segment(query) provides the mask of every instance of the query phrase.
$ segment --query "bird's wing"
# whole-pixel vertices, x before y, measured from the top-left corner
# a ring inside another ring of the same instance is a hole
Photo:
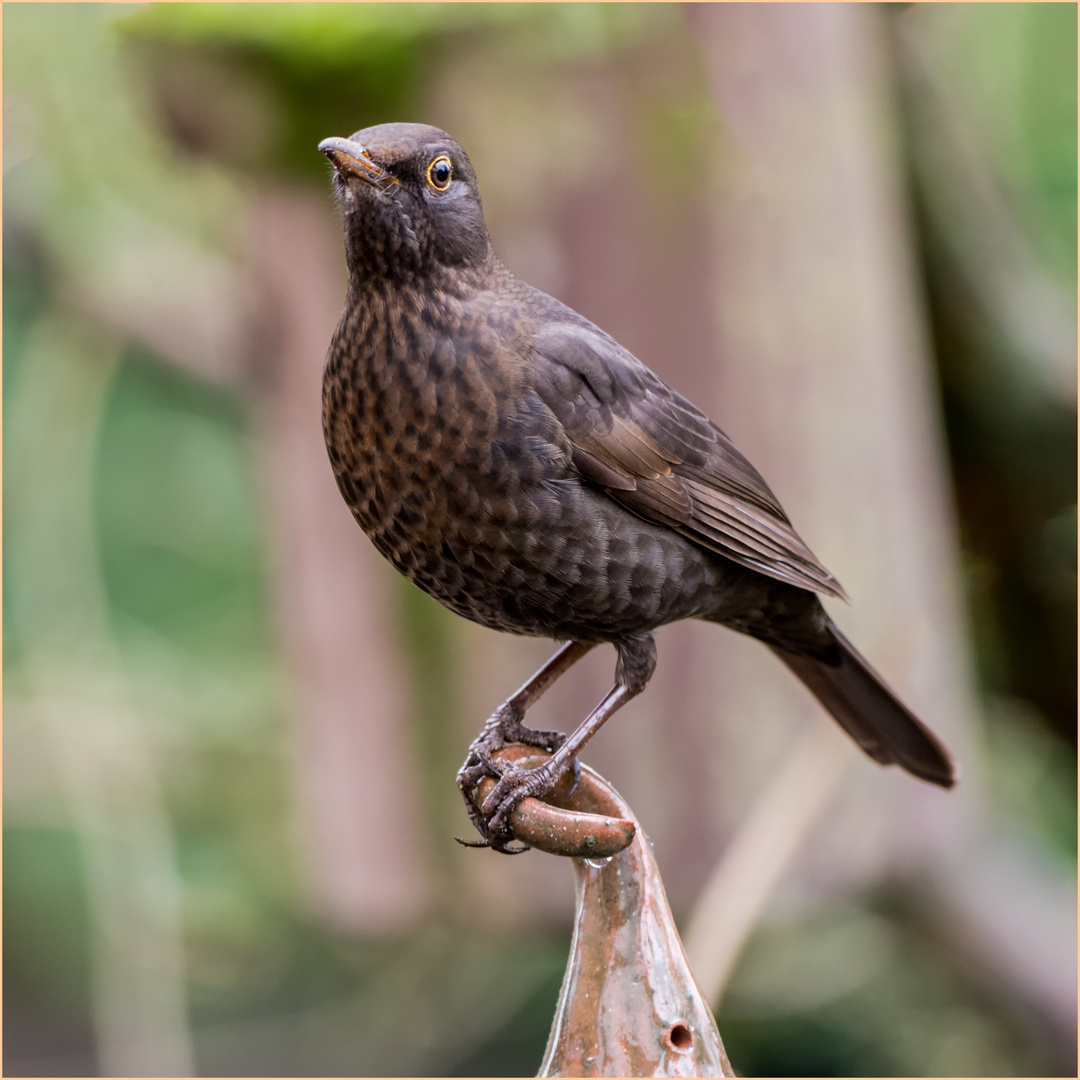
[[[603,488],[617,502],[646,519],[669,527],[701,545],[759,572],[812,591],[846,597],[841,587],[801,540],[763,479],[723,432],[689,401],[674,391],[610,337],[591,325],[568,321],[550,321],[536,334],[533,344],[537,392],[562,425],[573,447],[573,461],[583,477]]]

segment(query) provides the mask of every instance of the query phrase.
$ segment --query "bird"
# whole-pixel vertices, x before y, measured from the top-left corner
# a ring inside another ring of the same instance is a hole
[[[545,795],[607,718],[644,690],[656,666],[655,629],[691,617],[725,626],[761,641],[788,667],[871,758],[948,789],[959,773],[946,746],[897,697],[828,616],[819,596],[848,597],[803,541],[764,479],[715,423],[603,330],[556,299],[518,279],[496,255],[486,227],[477,178],[466,152],[444,130],[419,123],[385,123],[317,144],[333,166],[331,182],[342,212],[348,281],[344,310],[330,343],[323,378],[322,425],[339,492],[376,549],[410,580],[455,613],[493,630],[554,639],[560,645],[551,660],[493,712],[470,747],[456,779],[482,846],[515,854],[508,816],[524,797]],[[525,714],[548,687],[593,647],[612,644],[617,655],[613,687],[570,735],[526,727]],[[527,771],[491,756],[509,741],[541,747],[551,752],[544,765]],[[484,776],[498,781],[480,807],[471,798]]]

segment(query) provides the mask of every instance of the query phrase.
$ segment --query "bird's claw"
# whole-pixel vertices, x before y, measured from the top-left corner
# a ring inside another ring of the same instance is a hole
[[[489,847],[504,854],[518,854],[530,849],[528,845],[517,847],[509,846],[514,837],[509,825],[510,816],[521,801],[529,797],[540,798],[554,788],[562,772],[569,768],[574,772],[570,790],[575,789],[580,778],[581,765],[577,757],[557,772],[545,764],[533,769],[523,769],[508,760],[493,759],[482,734],[471,746],[469,754],[457,775],[457,783],[463,797],[470,820],[483,839],[477,842],[458,840],[465,847]],[[485,778],[496,779],[496,784],[481,806],[477,806],[473,796],[477,785]],[[545,749],[555,741],[560,746],[566,737],[557,732],[534,732],[538,736],[557,736],[557,740],[548,738]]]
[[[478,843],[459,840],[464,846],[489,847],[489,842],[486,819],[474,802],[472,795],[479,782],[486,777],[499,778],[500,774],[496,770],[487,754],[478,749],[475,742],[457,775],[456,781],[463,798],[470,820],[484,840]]]
[[[502,731],[504,743],[517,743],[541,749],[553,754],[564,744],[568,736],[561,732],[553,730],[540,730],[530,728],[517,721],[503,727]]]
[[[550,791],[555,785],[556,777],[547,765],[532,769],[523,769],[507,761],[491,763],[499,774],[499,780],[478,811],[485,822],[485,836],[496,850],[505,851],[507,842],[513,837],[508,823],[510,815],[520,802],[527,797],[540,797]]]
[[[527,844],[517,848],[508,846],[514,837],[507,824],[507,819],[515,803],[509,807],[500,820],[493,825],[492,816],[477,806],[472,796],[478,783],[485,778],[492,778],[500,782],[509,768],[515,768],[510,763],[494,762],[486,749],[479,738],[470,749],[470,753],[457,776],[457,783],[463,797],[471,821],[483,839],[476,842],[457,839],[465,847],[489,847],[504,854],[518,854],[530,849]]]
[[[541,749],[553,754],[564,744],[567,736],[559,731],[531,729],[522,722],[524,711],[510,703],[503,703],[486,722],[481,733],[471,745],[466,763],[475,755],[488,756],[509,743],[517,743]]]
[[[559,731],[533,730],[522,723],[522,712],[507,702],[489,718],[480,734],[471,744],[466,758],[457,775],[457,785],[462,794],[471,821],[483,839],[479,842],[458,841],[465,846],[489,847],[506,854],[517,854],[529,849],[527,845],[517,848],[506,846],[513,839],[507,821],[515,806],[525,797],[548,791],[554,786],[554,777],[533,792],[538,777],[527,784],[522,779],[520,795],[515,786],[516,775],[531,777],[540,770],[522,770],[510,763],[493,761],[491,755],[509,743],[518,743],[555,753],[568,737]],[[495,792],[485,800],[483,809],[476,807],[472,795],[480,781],[488,777],[497,780]],[[574,759],[575,785],[580,773],[580,764]],[[492,801],[497,792],[497,802]]]

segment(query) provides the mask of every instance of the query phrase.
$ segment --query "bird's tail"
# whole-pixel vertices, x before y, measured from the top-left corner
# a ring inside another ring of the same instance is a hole
[[[896,764],[923,780],[948,788],[956,782],[958,769],[950,753],[933,733],[903,705],[855,648],[830,621],[830,629],[839,648],[833,654],[839,661],[832,663],[772,646],[773,651],[799,678],[866,753],[883,765]]]

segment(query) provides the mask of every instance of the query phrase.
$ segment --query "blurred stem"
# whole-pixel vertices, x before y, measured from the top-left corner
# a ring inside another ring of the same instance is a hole
[[[824,719],[812,724],[758,798],[708,880],[691,915],[684,938],[690,964],[707,1000],[716,1008],[739,955],[774,890],[820,816],[838,790],[846,768],[856,753]]]
[[[193,1075],[194,1064],[185,1003],[179,879],[163,795],[142,719],[132,711],[109,629],[108,606],[97,544],[93,498],[97,440],[108,392],[119,363],[118,347],[91,327],[52,312],[32,328],[10,410],[9,461],[9,579],[14,611],[23,635],[26,681],[57,761],[83,854],[91,918],[92,1008],[101,1075]]]

